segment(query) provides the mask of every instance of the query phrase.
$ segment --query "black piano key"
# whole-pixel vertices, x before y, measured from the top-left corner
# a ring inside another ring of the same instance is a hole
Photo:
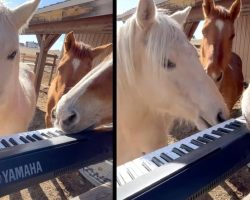
[[[174,159],[167,155],[168,154],[162,153],[161,152],[160,157],[167,162],[170,162],[174,160]]]
[[[222,128],[218,128],[217,130],[225,133],[228,133],[233,132],[227,129]]]
[[[205,138],[199,136],[197,139],[199,141],[206,144],[212,141]]]
[[[35,134],[34,134],[31,136],[37,140],[44,140],[42,138]]]
[[[1,142],[5,147],[11,147],[11,145],[4,139],[2,139]]]
[[[213,141],[217,139],[217,138],[211,135],[205,134],[204,133],[203,137]]]
[[[51,136],[44,133],[41,133],[41,135],[47,138],[51,138]]]
[[[63,132],[59,130],[55,130],[55,132],[61,135],[64,134]]]
[[[142,162],[142,166],[148,171],[150,172],[151,170],[149,166],[144,162]]]
[[[135,178],[131,171],[128,169],[127,170],[128,175],[132,178],[133,181]]]
[[[235,121],[231,123],[233,125],[239,128],[242,127],[243,124],[241,123],[239,123],[241,124],[237,123],[237,121]]]
[[[222,136],[226,134],[227,133],[223,132],[214,130],[210,133],[217,135],[221,137]]]
[[[17,145],[19,144],[12,138],[10,138],[9,141],[10,143],[16,146]]]
[[[225,128],[233,129],[234,130],[238,128],[239,127],[235,127],[235,126],[231,124],[227,124],[226,123]]]
[[[47,134],[52,136],[53,137],[57,137],[57,135],[50,131],[48,132],[47,133]]]
[[[177,155],[182,156],[186,154],[186,153],[177,148],[173,148],[172,152],[176,153]]]
[[[22,136],[19,137],[19,138],[22,142],[27,143],[29,143],[29,141]]]
[[[29,135],[26,136],[26,137],[29,141],[33,142],[37,141]]]
[[[241,126],[245,124],[239,121],[235,120],[235,121],[231,123],[237,124]]]
[[[192,148],[187,145],[183,144],[181,144],[180,148],[181,148],[187,151],[187,152],[191,152],[195,149]]]
[[[151,161],[157,165],[159,168],[162,164],[163,165],[165,164],[156,157],[153,157]]]
[[[192,139],[191,142],[193,144],[199,147],[204,145],[205,144],[197,140]]]

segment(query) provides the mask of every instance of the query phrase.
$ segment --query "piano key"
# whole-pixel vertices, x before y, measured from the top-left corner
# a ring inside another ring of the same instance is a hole
[[[221,137],[227,133],[223,132],[214,130],[213,129],[212,134],[217,135]]]
[[[147,162],[142,162],[142,166],[149,172],[153,170],[145,163]]]
[[[136,179],[137,176],[136,175],[132,169],[130,168],[126,168],[127,170],[128,175],[132,178],[132,180]]]
[[[134,165],[139,169],[142,174],[145,174],[149,172],[143,165],[143,160],[140,156],[140,158],[136,159],[132,161],[131,161],[133,165]]]
[[[134,173],[134,176],[137,177],[143,175],[144,173],[139,169],[138,168],[133,162],[127,162],[129,163],[125,163],[125,167],[129,169],[132,169]]]
[[[168,154],[162,153],[161,153],[160,157],[166,161],[167,162],[172,162],[174,159],[167,155]]]
[[[184,149],[188,152],[192,152],[194,149],[189,146],[185,144],[181,144],[180,148]]]
[[[49,131],[48,130],[47,135],[49,135],[53,137],[55,137],[59,136],[51,131]]]
[[[226,127],[225,128],[233,129],[234,130],[240,128],[236,126],[235,126],[232,124],[228,124],[224,126]]]
[[[153,164],[154,163],[159,167],[162,165],[164,165],[164,163],[156,157],[153,157],[152,160]]]
[[[235,122],[231,122],[231,124],[239,128],[243,126],[243,125],[244,124],[237,121],[233,121]]]
[[[173,148],[172,152],[176,153],[177,155],[182,156],[186,154],[187,153],[185,153],[179,149],[177,148]]]
[[[123,166],[119,166],[117,169],[118,174],[119,173],[121,177],[124,181],[126,183],[130,182],[131,180],[132,182],[132,179],[129,175],[126,168],[122,165]]]
[[[205,144],[197,140],[193,139],[192,138],[191,143],[199,147],[204,146],[202,145],[206,145]]]
[[[49,139],[50,138],[51,138],[53,137],[44,133],[41,133],[41,136],[43,136]]]
[[[31,136],[37,140],[42,140],[44,139],[39,136],[35,134],[34,134]]]
[[[27,139],[32,142],[33,142],[37,141],[29,135],[26,135],[26,139]]]
[[[125,183],[125,182],[119,173],[117,171],[117,179],[120,184],[120,185],[124,185]]]
[[[213,141],[217,139],[217,138],[213,136],[208,134],[204,134],[203,137],[205,138]]]
[[[19,138],[22,142],[27,143],[29,143],[29,139],[28,141],[24,136],[20,136]]]
[[[1,139],[0,143],[1,142],[5,147],[10,147],[13,146],[4,139]]]
[[[199,136],[197,139],[199,141],[206,144],[212,141],[205,138]]]
[[[223,128],[218,128],[218,132],[219,131],[226,133],[230,133],[231,131],[227,129]]]
[[[19,144],[12,138],[11,139],[10,137],[9,142],[15,146]]]

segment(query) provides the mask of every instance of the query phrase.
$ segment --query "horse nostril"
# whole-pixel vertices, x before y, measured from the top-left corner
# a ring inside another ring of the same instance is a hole
[[[219,112],[217,115],[217,120],[220,124],[221,123],[225,121],[227,120],[225,119],[222,112]]]
[[[54,107],[51,112],[51,117],[52,119],[56,119],[56,109]]]
[[[63,124],[67,126],[69,126],[75,123],[77,119],[77,114],[74,112],[72,112],[72,114],[68,116],[68,118],[64,120],[63,119]]]

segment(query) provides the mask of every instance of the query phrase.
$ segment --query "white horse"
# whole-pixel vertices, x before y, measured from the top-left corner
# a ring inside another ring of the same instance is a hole
[[[110,123],[112,123],[113,91],[112,92],[113,76],[113,61],[112,54],[110,54],[97,66],[84,76],[69,92],[62,96],[53,112],[52,118],[55,117],[54,122],[54,126],[61,129],[67,133],[76,132],[92,127],[96,127]]]
[[[242,99],[241,101],[241,105],[242,115],[246,120],[248,129],[249,127],[250,129],[250,83],[247,88],[243,93]]]
[[[22,5],[13,10],[7,8],[0,4],[0,53],[0,79],[1,83],[0,88],[0,135],[6,135],[27,130],[28,126],[32,119],[35,111],[36,102],[36,98],[34,86],[34,75],[23,62],[19,67],[20,57],[19,46],[18,31],[26,25],[39,4],[40,0],[33,0]]]
[[[135,14],[118,30],[117,51],[117,131],[118,142],[117,145],[118,150],[117,159],[120,164],[140,156],[144,153],[148,153],[167,144],[167,135],[174,118],[183,118],[194,122],[198,129],[205,129],[222,121],[229,117],[229,113],[221,95],[213,82],[206,74],[202,67],[195,49],[189,42],[181,28],[190,12],[191,8],[189,7],[170,16],[166,15],[163,10],[157,10],[153,0],[140,0]]]

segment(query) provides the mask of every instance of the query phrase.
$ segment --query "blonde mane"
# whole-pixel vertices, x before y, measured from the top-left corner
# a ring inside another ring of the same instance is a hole
[[[148,35],[148,37],[146,49],[147,55],[152,61],[153,66],[157,66],[153,70],[155,73],[151,75],[159,75],[159,67],[164,65],[164,59],[168,59],[168,56],[172,46],[177,42],[184,40],[186,37],[179,24],[164,13],[168,12],[165,10],[158,10],[158,12],[156,15],[156,20],[151,29]],[[133,84],[135,64],[134,63],[135,58],[134,57],[136,49],[133,48],[134,41],[134,36],[136,25],[136,18],[135,13],[131,18],[127,20],[125,24],[118,30],[117,57],[117,65],[121,72],[121,76],[125,78],[120,78],[118,72],[118,84],[124,84],[121,82],[125,81],[128,82],[125,84]],[[151,67],[150,63],[149,65],[144,67]]]

